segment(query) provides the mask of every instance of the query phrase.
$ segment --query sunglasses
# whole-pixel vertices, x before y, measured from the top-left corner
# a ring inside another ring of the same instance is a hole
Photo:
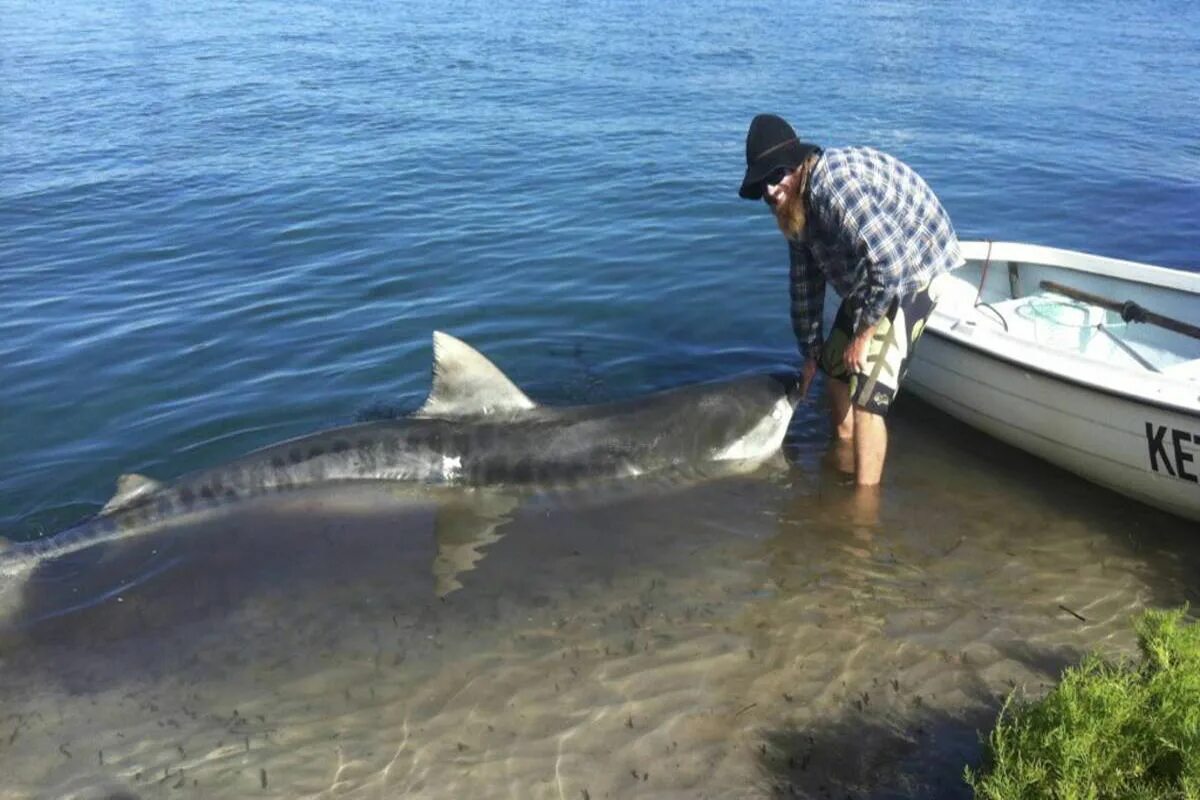
[[[791,170],[784,167],[778,167],[773,170],[764,178],[762,183],[763,189],[763,199],[768,205],[773,207],[775,204],[773,200],[766,190],[767,188],[778,184],[785,179]]]

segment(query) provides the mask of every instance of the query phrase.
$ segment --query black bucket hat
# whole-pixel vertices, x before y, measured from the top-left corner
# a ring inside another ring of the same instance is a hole
[[[747,168],[739,193],[741,198],[757,200],[763,197],[763,180],[780,168],[792,170],[799,166],[809,155],[821,149],[816,145],[800,141],[791,126],[780,117],[772,114],[759,114],[752,120],[746,139],[746,154]]]

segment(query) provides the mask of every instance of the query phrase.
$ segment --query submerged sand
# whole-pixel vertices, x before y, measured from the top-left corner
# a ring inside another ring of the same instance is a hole
[[[524,798],[965,797],[961,768],[979,758],[978,736],[1013,686],[1038,692],[1087,649],[1131,653],[1130,616],[1140,609],[1188,600],[1200,558],[1191,524],[1139,507],[965,431],[911,415],[896,425],[888,481],[877,520],[855,519],[853,496],[814,444],[793,446],[790,469],[598,498],[529,498],[507,507],[487,536],[448,547],[445,504],[412,502],[377,487],[307,495],[87,554],[34,575],[0,636],[0,797],[305,797]],[[442,597],[448,557],[459,588]]]

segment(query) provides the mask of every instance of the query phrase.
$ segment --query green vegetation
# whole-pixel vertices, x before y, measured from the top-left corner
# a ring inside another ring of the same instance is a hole
[[[1146,612],[1134,621],[1142,656],[1141,663],[1110,663],[1092,654],[1078,666],[1065,670],[1060,684],[1041,701],[1031,702],[1009,697],[986,744],[984,766],[977,772],[967,768],[965,778],[979,800],[1172,800],[1200,798],[1200,625],[1185,620],[1186,609]]]

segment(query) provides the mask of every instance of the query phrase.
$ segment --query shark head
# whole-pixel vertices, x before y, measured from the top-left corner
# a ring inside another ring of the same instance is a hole
[[[714,385],[723,402],[730,409],[721,416],[728,421],[723,425],[712,424],[711,428],[718,439],[714,442],[711,458],[716,461],[762,461],[778,451],[788,430],[795,408],[801,399],[798,375],[786,373],[752,376]]]

